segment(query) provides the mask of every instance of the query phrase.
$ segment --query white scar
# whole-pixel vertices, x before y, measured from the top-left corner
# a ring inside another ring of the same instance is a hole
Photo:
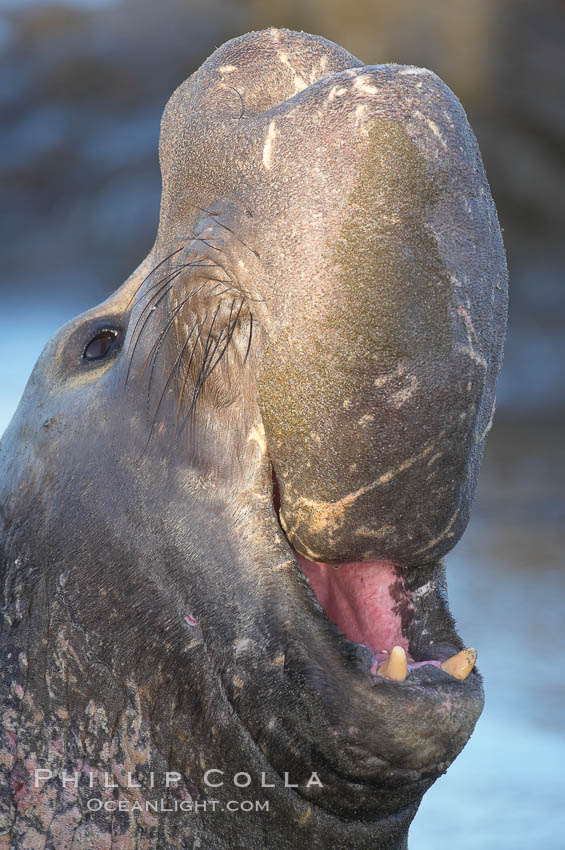
[[[295,93],[296,94],[302,91],[308,87],[307,82],[303,78],[292,66],[289,61],[288,56],[285,52],[280,52],[279,55],[280,60],[289,70],[293,76],[293,78]]]
[[[269,126],[264,144],[262,160],[264,167],[268,170],[270,170],[272,166],[272,151],[273,145],[277,132],[274,121],[272,121]]]

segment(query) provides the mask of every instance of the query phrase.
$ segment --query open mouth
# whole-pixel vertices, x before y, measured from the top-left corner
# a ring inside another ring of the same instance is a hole
[[[397,682],[404,682],[414,670],[428,665],[442,670],[454,679],[465,680],[474,668],[478,653],[471,647],[450,653],[444,647],[437,658],[414,658],[406,626],[415,618],[418,599],[422,596],[422,592],[411,593],[406,587],[395,565],[385,560],[354,561],[337,564],[310,560],[300,553],[290,544],[295,558],[325,614],[347,639],[370,652],[369,675],[375,682],[379,676]],[[280,523],[280,497],[276,473],[272,470],[274,508]],[[421,647],[417,655],[423,655]]]
[[[403,682],[413,670],[426,665],[439,667],[452,676],[461,680],[466,679],[473,668],[476,660],[476,651],[468,647],[445,659],[415,660],[410,653],[409,641],[402,629],[402,612],[408,612],[413,604],[409,594],[404,588],[393,565],[385,561],[350,562],[338,565],[310,561],[295,551],[295,557],[309,581],[311,587],[325,613],[349,640],[368,648],[372,655],[370,670],[371,676],[383,676],[394,681]]]

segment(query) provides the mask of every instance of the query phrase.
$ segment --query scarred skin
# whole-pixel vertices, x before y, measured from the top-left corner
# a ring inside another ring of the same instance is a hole
[[[163,115],[160,149],[163,189],[158,237],[149,256],[112,297],[62,328],[44,349],[0,447],[0,523],[2,610],[0,848],[248,848],[405,849],[408,829],[423,794],[463,748],[482,709],[482,684],[476,670],[461,682],[431,664],[418,668],[402,683],[369,680],[363,648],[347,640],[320,609],[292,553],[328,563],[380,560],[389,563],[403,636],[414,660],[448,657],[463,646],[447,608],[442,559],[466,527],[484,442],[491,421],[506,320],[506,268],[500,230],[474,136],[453,93],[429,70],[400,66],[366,66],[331,42],[301,33],[269,29],[224,44],[174,93]],[[92,797],[107,800],[220,800],[215,812],[89,812]],[[88,342],[105,328],[117,334],[105,358],[85,360]],[[269,801],[269,812],[228,812],[228,800]],[[224,770],[224,787],[206,787],[208,769]],[[241,770],[253,777],[249,788],[235,788],[231,778]],[[272,500],[273,469],[279,485],[281,526]],[[163,789],[166,770],[182,775],[175,788]],[[36,788],[35,769],[52,771]],[[78,783],[63,782],[62,771],[79,774]]]

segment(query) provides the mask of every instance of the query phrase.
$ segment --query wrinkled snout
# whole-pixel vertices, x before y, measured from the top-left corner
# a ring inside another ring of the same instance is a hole
[[[438,107],[431,98],[428,111],[417,110],[404,125],[373,110],[360,130],[354,124],[357,107],[345,114],[341,129],[329,127],[325,164],[319,147],[308,178],[301,181],[302,213],[295,208],[286,225],[293,235],[294,275],[289,278],[273,265],[274,289],[270,299],[276,317],[260,375],[260,401],[270,455],[280,494],[280,521],[292,546],[310,560],[333,562],[385,559],[406,566],[433,561],[453,548],[467,524],[485,437],[494,404],[494,385],[500,354],[501,299],[497,287],[504,269],[499,230],[473,140],[452,115],[461,109],[450,100],[451,118],[434,114]],[[332,218],[323,214],[324,174],[331,171],[342,199],[332,198]],[[335,158],[339,133],[343,135],[341,166]]]

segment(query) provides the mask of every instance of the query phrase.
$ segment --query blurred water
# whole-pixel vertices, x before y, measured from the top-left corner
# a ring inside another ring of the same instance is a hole
[[[565,717],[565,678],[563,660],[565,649],[565,575],[561,555],[565,542],[564,531],[545,526],[509,526],[501,530],[479,519],[471,522],[465,536],[447,562],[451,609],[464,639],[479,651],[479,666],[485,680],[486,706],[472,739],[452,767],[426,795],[411,830],[411,850],[432,850],[453,847],[463,850],[562,850],[565,846]],[[537,559],[525,563],[523,555],[537,549]]]
[[[459,759],[427,794],[411,830],[411,850],[437,850],[455,847],[461,850],[559,850],[565,847],[564,713],[565,697],[565,587],[562,472],[562,428],[535,426],[532,437],[495,429],[483,471],[473,522],[447,564],[451,604],[464,640],[479,651],[479,666],[485,678],[487,704],[475,734]],[[63,302],[24,303],[16,298],[6,302],[0,321],[0,433],[8,422],[36,358],[52,332],[65,321],[89,306],[79,289]]]
[[[33,367],[44,346],[53,333],[66,321],[91,306],[80,292],[59,302],[51,300],[36,304],[29,300],[23,301],[15,297],[6,296],[3,300],[2,314],[0,318],[0,436],[12,417]]]
[[[43,6],[53,7],[53,0],[0,0],[0,12],[10,11],[21,11],[27,8],[32,9]],[[59,5],[84,9],[97,9],[113,5],[120,0],[59,0]]]

